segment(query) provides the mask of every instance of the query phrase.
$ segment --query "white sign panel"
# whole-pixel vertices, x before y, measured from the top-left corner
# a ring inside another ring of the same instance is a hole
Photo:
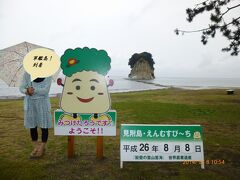
[[[125,124],[121,124],[121,140],[120,151],[121,169],[123,166],[123,162],[126,161],[146,161],[156,162],[160,161],[167,162],[196,161],[200,161],[199,162],[204,169],[204,157],[203,148],[202,133],[202,129],[200,125],[157,125]]]
[[[60,110],[56,110],[54,113],[54,134],[56,135],[60,135],[81,136],[116,136],[116,123],[117,119],[116,112],[115,110],[110,110],[109,112],[105,113],[98,114],[98,116],[94,118],[94,114],[77,114],[77,117],[73,118],[72,114],[66,114],[64,111]]]

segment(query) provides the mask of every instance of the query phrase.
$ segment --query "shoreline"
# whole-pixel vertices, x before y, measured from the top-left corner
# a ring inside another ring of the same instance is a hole
[[[125,93],[134,92],[151,91],[166,89],[171,89],[188,90],[192,91],[203,90],[239,90],[240,88],[240,87],[227,87],[209,86],[168,86],[156,84],[157,85],[152,84],[155,86],[160,87],[158,88],[140,89],[116,89],[111,91],[110,89],[109,93],[112,94]],[[9,96],[0,96],[0,100],[14,100],[23,99],[24,97],[24,95],[11,95]],[[58,97],[62,94],[60,93],[52,93],[54,94],[49,94],[49,97]],[[144,81],[143,83],[145,83]]]
[[[238,83],[229,84],[225,84],[219,83],[219,85],[210,85],[213,84],[217,84],[213,82],[211,83],[204,83],[206,84],[200,82],[199,85],[194,82],[193,83],[185,82],[180,82],[180,84],[177,80],[175,83],[170,81],[161,81],[154,79],[156,80],[138,80],[120,77],[113,77],[115,83],[112,87],[108,87],[108,90],[110,94],[121,93],[136,92],[153,90],[168,89],[172,88],[186,90],[207,90],[211,89],[232,90],[236,90],[240,89],[240,86],[238,86]],[[13,99],[23,99],[24,95],[20,93],[18,87],[8,87],[3,81],[0,85],[0,100]],[[56,82],[52,82],[52,83],[49,95],[51,97],[58,97],[62,92],[62,87],[58,86]]]
[[[134,81],[146,84],[148,84],[161,87],[168,88],[176,88],[180,89],[193,90],[215,89],[240,89],[240,87],[228,86],[213,86],[215,85],[211,86],[212,85],[208,86],[195,86],[179,85],[163,85],[156,83],[152,82],[148,80],[135,80],[127,78],[124,79]]]

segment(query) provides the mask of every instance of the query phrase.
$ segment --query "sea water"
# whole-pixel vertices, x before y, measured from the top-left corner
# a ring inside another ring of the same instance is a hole
[[[131,80],[126,77],[122,76],[111,76],[110,78],[114,80],[114,85],[108,89],[110,93],[124,92],[135,91],[150,90],[167,88],[172,87],[182,88],[189,89],[209,89],[213,88],[222,89],[236,89],[240,88],[240,78],[191,78],[169,77],[157,77],[153,80],[145,80],[137,81]],[[20,93],[18,87],[9,87],[0,79],[0,99],[4,99],[8,98],[11,99],[20,98],[24,96],[24,95]],[[50,92],[50,96],[55,96],[62,92],[62,86],[58,86],[54,81],[51,86]]]

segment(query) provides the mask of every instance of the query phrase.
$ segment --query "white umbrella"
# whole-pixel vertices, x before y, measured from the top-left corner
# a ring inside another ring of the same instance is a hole
[[[0,50],[0,79],[2,79],[7,84],[12,87],[16,87],[20,86],[21,81],[24,71],[23,65],[22,63],[24,58],[27,53],[34,49],[39,48],[44,48],[44,47],[26,42],[24,42],[19,44]],[[55,73],[54,77],[56,80],[57,75],[59,71],[56,73]],[[49,49],[51,48],[46,48]]]

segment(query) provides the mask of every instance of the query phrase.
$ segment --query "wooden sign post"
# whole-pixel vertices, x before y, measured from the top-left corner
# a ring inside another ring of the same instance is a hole
[[[75,157],[74,156],[74,136],[68,136],[68,159]]]
[[[99,160],[102,160],[103,158],[103,136],[97,136],[97,146],[96,150],[97,150],[96,154],[96,158]]]

